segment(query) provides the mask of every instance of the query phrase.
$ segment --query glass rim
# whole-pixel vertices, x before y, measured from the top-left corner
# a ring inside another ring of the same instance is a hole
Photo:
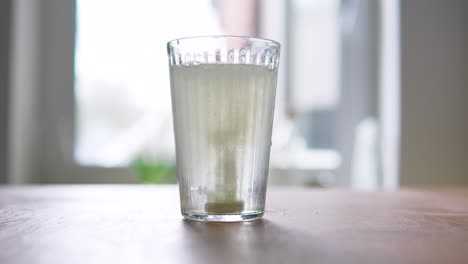
[[[173,39],[167,42],[167,46],[174,46],[175,43],[180,41],[196,39],[222,39],[220,38],[230,39],[249,40],[257,42],[263,42],[279,48],[281,47],[281,44],[277,41],[271,39],[254,37],[235,35],[203,35],[201,36],[195,36],[185,37]]]

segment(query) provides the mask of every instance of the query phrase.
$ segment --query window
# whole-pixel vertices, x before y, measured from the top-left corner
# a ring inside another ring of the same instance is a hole
[[[377,15],[370,15],[379,6],[372,1],[240,0],[184,0],[162,1],[139,0],[101,1],[77,0],[75,4],[58,1],[42,5],[44,58],[43,84],[45,88],[44,101],[41,105],[44,118],[44,145],[48,146],[42,158],[47,182],[131,182],[137,180],[128,167],[143,157],[157,163],[174,164],[174,155],[168,71],[165,45],[168,40],[189,35],[211,35],[218,34],[251,35],[279,40],[282,44],[281,62],[274,123],[270,178],[273,183],[330,184],[350,185],[350,175],[356,163],[367,164],[366,155],[376,147],[377,138],[372,141],[370,150],[362,147],[367,142],[358,143],[357,129],[371,119],[369,132],[376,131],[377,116],[375,111],[377,82],[372,66],[378,57],[373,40],[379,35],[375,32]]]
[[[165,44],[168,40],[184,36],[224,34],[228,31],[237,33],[238,17],[232,16],[237,10],[230,5],[229,13],[223,11],[223,6],[229,5],[230,1],[219,1],[201,0],[197,1],[181,0],[166,2],[144,1],[96,1],[78,0],[77,5],[77,22],[75,72],[76,131],[74,150],[74,158],[81,166],[126,167],[141,156],[157,161],[174,162],[174,153],[168,72]],[[320,170],[333,170],[339,165],[339,157],[334,149],[332,136],[333,111],[338,99],[337,79],[338,75],[338,1],[296,1],[291,1],[291,38],[289,43],[291,55],[290,71],[290,110],[294,109],[294,120],[285,119],[285,104],[277,103],[277,119],[275,123],[274,145],[271,166],[285,169]],[[252,6],[256,6],[254,1],[243,1]],[[309,72],[319,73],[311,78]],[[102,20],[102,14],[106,14],[106,19]],[[256,29],[254,24],[248,31]],[[238,10],[240,15],[246,11]],[[309,122],[317,125],[308,126]]]
[[[140,155],[152,155],[156,159],[162,159],[173,163],[174,157],[168,65],[166,55],[166,44],[168,40],[184,36],[215,34],[222,34],[218,11],[211,0],[201,0],[149,1],[145,0],[129,1],[100,1],[78,0],[77,5],[77,28],[75,72],[76,132],[74,157],[78,163],[84,166],[91,165],[109,167],[127,166]]]

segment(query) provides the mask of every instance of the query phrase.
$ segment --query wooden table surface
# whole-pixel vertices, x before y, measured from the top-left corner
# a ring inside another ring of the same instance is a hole
[[[272,188],[268,189],[267,210],[264,219],[257,222],[221,224],[184,221],[179,212],[178,189],[174,186],[107,186],[0,187],[0,263],[45,263],[49,264],[92,263],[223,263],[468,263],[468,189],[405,190],[394,192],[355,192],[343,190],[292,188]]]

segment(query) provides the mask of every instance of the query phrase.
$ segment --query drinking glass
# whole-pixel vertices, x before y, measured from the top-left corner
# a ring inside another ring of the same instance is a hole
[[[177,172],[180,192],[181,212],[186,219],[204,221],[217,221],[224,222],[254,220],[262,217],[264,213],[275,97],[280,48],[280,44],[271,40],[247,37],[229,36],[207,36],[205,37],[190,37],[173,40],[167,43],[170,71],[172,106],[175,138]]]

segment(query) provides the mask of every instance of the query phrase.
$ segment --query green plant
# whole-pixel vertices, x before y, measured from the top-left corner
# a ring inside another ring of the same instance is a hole
[[[160,160],[161,161],[149,161],[144,158],[140,156],[132,162],[131,167],[136,173],[138,177],[142,183],[151,184],[173,184],[177,183],[176,168],[175,164],[168,162]]]

